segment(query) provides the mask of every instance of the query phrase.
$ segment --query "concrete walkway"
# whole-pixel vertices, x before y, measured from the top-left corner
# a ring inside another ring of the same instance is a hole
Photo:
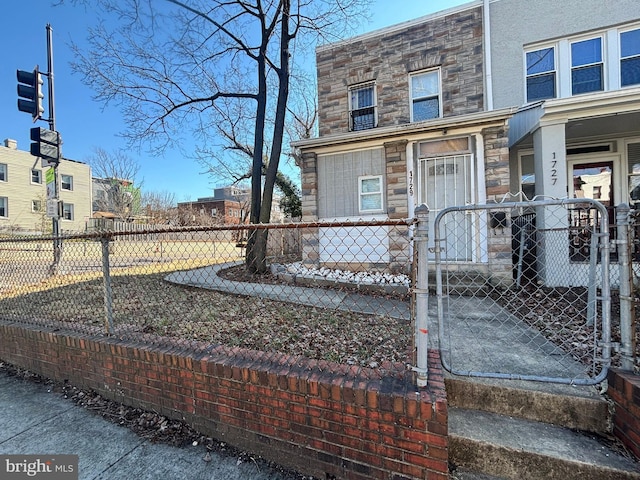
[[[153,444],[128,429],[112,423],[62,397],[60,393],[53,392],[45,385],[7,375],[0,369],[0,455],[43,455],[42,462],[57,455],[79,455],[79,476],[55,477],[61,480],[76,478],[83,480],[99,479],[103,480],[122,479],[151,480],[231,480],[236,479],[259,480],[288,480],[299,477],[286,475],[253,462],[239,462],[238,456],[224,456],[211,452],[211,461],[205,461],[206,449],[201,445],[181,448],[160,444]],[[7,474],[5,461],[0,456],[0,479],[14,478]]]

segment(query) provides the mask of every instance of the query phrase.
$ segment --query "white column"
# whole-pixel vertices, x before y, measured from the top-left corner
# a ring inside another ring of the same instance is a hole
[[[536,216],[537,228],[539,233],[537,259],[538,276],[545,286],[569,286],[572,282],[570,273],[569,240],[567,232],[568,218],[566,208],[559,206],[538,208]],[[550,123],[544,123],[533,133],[536,195],[540,199],[557,199],[566,198],[568,193],[568,180],[565,129],[566,121]]]

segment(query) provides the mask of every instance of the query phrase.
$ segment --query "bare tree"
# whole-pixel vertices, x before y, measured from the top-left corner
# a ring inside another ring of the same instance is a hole
[[[141,197],[141,210],[146,218],[146,222],[153,224],[163,224],[172,223],[176,215],[177,209],[175,198],[175,194],[165,190],[166,191],[143,191]]]
[[[293,66],[292,55],[305,52],[315,43],[350,33],[350,26],[364,18],[370,0],[169,0],[162,4],[148,0],[97,0],[103,11],[120,20],[119,29],[107,31],[102,25],[90,32],[90,52],[76,49],[77,59],[75,69],[97,93],[97,98],[105,102],[116,102],[122,107],[128,127],[127,134],[132,143],[148,142],[160,150],[169,145],[180,144],[184,132],[190,132],[209,148],[214,145],[251,155],[251,198],[250,219],[251,223],[268,223],[275,183],[283,148]],[[266,229],[250,238],[247,250],[247,265],[254,271],[265,271],[266,235]]]
[[[141,183],[138,179],[139,165],[122,151],[109,152],[101,148],[94,148],[93,154],[86,159],[92,170],[94,193],[93,210],[112,213],[121,220],[130,221],[141,212],[140,207]]]

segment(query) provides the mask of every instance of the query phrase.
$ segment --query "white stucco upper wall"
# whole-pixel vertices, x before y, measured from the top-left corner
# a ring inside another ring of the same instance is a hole
[[[640,22],[640,0],[491,0],[490,6],[493,103],[494,109],[522,105],[525,97],[525,90],[523,50],[524,46],[536,43],[560,38],[630,22],[636,19]]]

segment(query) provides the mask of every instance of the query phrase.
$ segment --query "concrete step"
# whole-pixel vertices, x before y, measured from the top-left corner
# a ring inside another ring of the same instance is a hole
[[[573,429],[604,434],[611,432],[611,417],[608,403],[599,393],[595,386],[575,386],[549,383],[463,377],[445,374],[445,382],[449,406],[484,411],[567,427]]]
[[[457,408],[449,408],[449,459],[454,473],[458,469],[517,480],[537,480],[542,479],[555,480],[640,480],[640,467],[634,460],[609,447],[595,435],[576,432],[567,428],[482,411]]]

